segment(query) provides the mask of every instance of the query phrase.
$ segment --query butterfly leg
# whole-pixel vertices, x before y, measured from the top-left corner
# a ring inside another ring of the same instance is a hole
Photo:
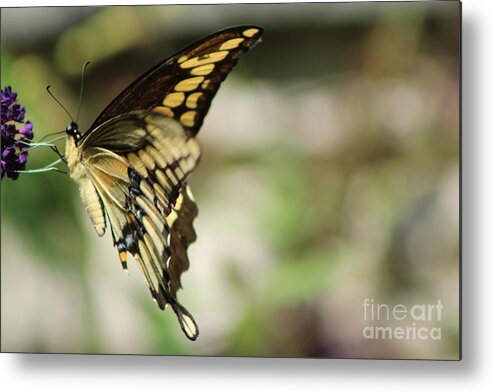
[[[52,145],[54,146],[50,146],[50,147],[52,150],[53,151],[57,154],[64,163],[67,164],[67,161],[64,155],[60,153],[60,152],[57,147],[57,146]]]
[[[70,174],[66,171],[59,169],[55,167],[54,167],[50,170],[55,172],[58,173],[67,175]]]
[[[17,170],[14,172],[30,174],[31,173],[39,173],[53,171],[64,174],[69,174],[66,172],[61,170],[54,166],[61,162],[61,159],[58,160],[44,167],[38,169],[22,170]]]

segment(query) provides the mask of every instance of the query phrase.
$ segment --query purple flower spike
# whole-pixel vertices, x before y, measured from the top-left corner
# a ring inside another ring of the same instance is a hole
[[[1,149],[0,176],[2,180],[5,175],[15,181],[19,175],[18,170],[24,170],[27,162],[28,152],[27,150],[29,142],[34,136],[32,123],[29,120],[24,123],[25,113],[25,107],[21,105],[17,102],[17,93],[12,91],[11,86],[6,86],[1,92]]]

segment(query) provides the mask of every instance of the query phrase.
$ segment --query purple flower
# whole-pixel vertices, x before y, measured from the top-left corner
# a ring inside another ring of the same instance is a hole
[[[21,105],[17,102],[17,93],[12,91],[11,86],[6,86],[1,92],[1,154],[0,171],[2,180],[5,175],[14,180],[19,176],[18,170],[24,170],[26,165],[28,154],[27,148],[30,141],[34,136],[32,123],[29,121],[24,122],[25,112],[25,107]]]
[[[2,90],[1,98],[2,112],[3,110],[3,105],[7,105],[8,106],[17,101],[17,93],[13,92],[10,86],[6,86],[4,90]]]
[[[21,122],[24,120],[25,110],[24,106],[16,104],[12,104],[10,110],[11,119],[16,122]]]
[[[33,130],[33,126],[31,122],[30,121],[26,121],[26,123],[20,128],[18,132],[26,138],[30,140],[32,140],[34,135]]]

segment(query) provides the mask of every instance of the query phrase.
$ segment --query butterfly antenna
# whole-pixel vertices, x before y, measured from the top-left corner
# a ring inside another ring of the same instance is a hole
[[[53,94],[50,90],[51,86],[52,85],[48,85],[46,88],[46,89],[49,94],[59,105],[67,114],[71,120],[73,122],[74,122],[73,118],[69,112],[65,107]]]
[[[75,122],[77,123],[79,117],[82,101],[83,94],[84,78],[85,72],[87,67],[90,63],[88,60],[83,66],[81,76],[80,91],[78,108]]]

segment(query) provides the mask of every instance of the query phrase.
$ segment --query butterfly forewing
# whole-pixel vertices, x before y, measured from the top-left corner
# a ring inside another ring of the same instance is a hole
[[[221,83],[236,64],[240,55],[247,51],[260,41],[263,31],[262,27],[254,26],[238,26],[221,31],[205,38],[172,56],[156,66],[145,74],[126,89],[104,110],[91,127],[93,129],[112,118],[137,110],[154,110],[161,114],[178,120],[189,134],[194,135],[198,132],[212,100]]]
[[[187,183],[187,179],[200,160],[200,148],[194,137],[199,130],[219,85],[238,61],[238,57],[252,47],[260,40],[263,30],[256,26],[238,26],[217,33],[205,38],[157,65],[124,90],[100,115],[88,131],[77,142],[69,135],[66,154],[71,176],[79,182],[82,200],[99,235],[103,235],[108,223],[123,266],[127,267],[127,251],[135,258],[147,282],[152,295],[161,309],[171,305],[186,336],[194,341],[198,335],[198,327],[190,314],[176,299],[177,290],[181,287],[180,276],[189,266],[188,247],[197,238],[193,226],[198,210]]]

